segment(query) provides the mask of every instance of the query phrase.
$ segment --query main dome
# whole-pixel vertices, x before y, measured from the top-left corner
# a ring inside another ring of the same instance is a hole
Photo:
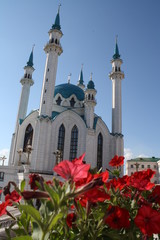
[[[58,93],[61,94],[62,97],[67,98],[69,98],[73,93],[76,96],[79,101],[83,101],[85,96],[84,95],[84,91],[79,87],[75,85],[68,83],[64,83],[66,84],[62,84],[55,86],[54,96],[56,96]]]

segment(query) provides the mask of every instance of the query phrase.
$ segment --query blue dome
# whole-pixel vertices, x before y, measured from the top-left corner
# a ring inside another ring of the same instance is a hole
[[[62,97],[67,98],[69,98],[73,93],[76,96],[79,101],[83,101],[84,99],[84,91],[79,87],[75,85],[68,83],[64,83],[66,84],[61,84],[57,86],[55,86],[55,90],[54,95],[55,97],[58,93],[62,95]]]
[[[88,83],[87,88],[90,89],[95,89],[95,86],[93,81],[91,79]]]

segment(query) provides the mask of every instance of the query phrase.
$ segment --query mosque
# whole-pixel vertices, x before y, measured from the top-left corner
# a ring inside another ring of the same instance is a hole
[[[108,162],[116,155],[124,155],[124,146],[122,130],[121,89],[121,81],[124,77],[124,73],[121,70],[122,59],[120,57],[117,41],[116,42],[114,54],[111,61],[112,69],[109,75],[112,82],[112,131],[110,132],[104,121],[95,113],[96,99],[96,87],[91,73],[90,81],[85,85],[83,77],[83,68],[81,69],[77,85],[71,84],[69,80],[68,83],[57,85],[56,78],[58,59],[63,52],[60,40],[63,35],[60,23],[60,14],[58,10],[54,23],[49,31],[49,39],[44,48],[46,55],[46,60],[40,104],[40,108],[27,115],[27,110],[30,91],[30,87],[34,84],[33,75],[34,70],[33,63],[33,49],[30,55],[29,59],[24,69],[24,75],[20,81],[22,88],[15,129],[12,139],[9,160],[9,166],[3,168],[6,175],[6,183],[12,174],[13,179],[19,182],[23,179],[23,172],[34,172],[43,174],[49,176],[53,176],[53,166],[63,159],[68,159],[71,161],[81,155],[85,152],[85,162],[91,164],[91,168],[104,169],[109,168]]]

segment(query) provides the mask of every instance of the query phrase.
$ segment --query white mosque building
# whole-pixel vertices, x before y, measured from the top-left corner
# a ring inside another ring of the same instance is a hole
[[[71,161],[85,152],[85,159],[86,163],[90,163],[92,168],[103,169],[109,168],[109,162],[114,155],[124,155],[124,147],[122,129],[121,84],[124,74],[121,70],[122,61],[120,57],[117,41],[116,42],[115,51],[111,62],[112,66],[112,70],[109,75],[112,82],[112,131],[110,132],[104,121],[95,113],[96,99],[96,90],[94,82],[91,75],[89,82],[85,85],[83,78],[83,69],[81,69],[77,85],[71,84],[70,82],[58,85],[56,81],[56,76],[58,65],[58,58],[63,52],[60,40],[63,35],[61,28],[59,11],[58,11],[55,22],[49,31],[49,40],[44,48],[46,55],[46,59],[40,105],[40,108],[26,116],[30,91],[30,87],[34,84],[33,75],[34,70],[33,63],[33,49],[30,55],[29,60],[24,68],[24,75],[20,81],[22,88],[16,123],[16,127],[12,139],[9,160],[9,166],[5,166],[1,168],[4,174],[3,179],[4,185],[11,179],[15,180],[19,182],[23,179],[26,172],[35,172],[51,176],[53,175],[53,168],[57,162],[67,158]]]

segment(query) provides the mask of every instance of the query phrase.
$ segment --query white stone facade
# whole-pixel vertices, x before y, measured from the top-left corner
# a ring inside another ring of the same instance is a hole
[[[60,43],[60,39],[63,35],[57,22],[59,18],[59,12],[58,17],[49,33],[49,40],[44,49],[46,53],[46,60],[40,106],[40,110],[36,110],[20,119],[19,112],[26,112],[26,105],[23,104],[23,95],[25,95],[25,100],[28,104],[29,90],[31,85],[31,80],[29,81],[25,91],[23,86],[21,95],[20,106],[18,110],[18,119],[15,131],[13,135],[10,153],[9,166],[2,169],[5,173],[5,181],[0,186],[4,185],[10,180],[14,180],[19,184],[23,178],[28,179],[29,172],[37,172],[42,174],[51,178],[53,174],[53,169],[57,160],[55,153],[61,143],[63,150],[63,159],[70,159],[74,153],[76,158],[86,152],[85,159],[86,163],[90,163],[92,168],[98,167],[98,170],[101,166],[104,170],[109,167],[109,162],[116,154],[120,156],[124,155],[124,148],[122,131],[121,100],[121,80],[125,77],[119,68],[118,72],[115,72],[114,65],[121,66],[122,59],[113,59],[112,62],[113,67],[110,76],[113,87],[113,109],[115,104],[115,112],[112,116],[113,127],[111,133],[101,118],[95,114],[94,109],[97,103],[95,99],[96,91],[91,77],[86,89],[82,79],[83,75],[81,69],[81,76],[77,86],[69,83],[55,86],[58,62],[58,58],[63,51]],[[26,142],[30,141],[31,152],[26,151]],[[63,127],[63,139],[60,138],[60,128]],[[27,67],[33,72],[34,68],[27,65],[25,68],[25,75]],[[76,129],[76,140],[73,132],[74,126]],[[28,168],[28,173],[24,170]],[[73,153],[70,151],[73,147]]]

